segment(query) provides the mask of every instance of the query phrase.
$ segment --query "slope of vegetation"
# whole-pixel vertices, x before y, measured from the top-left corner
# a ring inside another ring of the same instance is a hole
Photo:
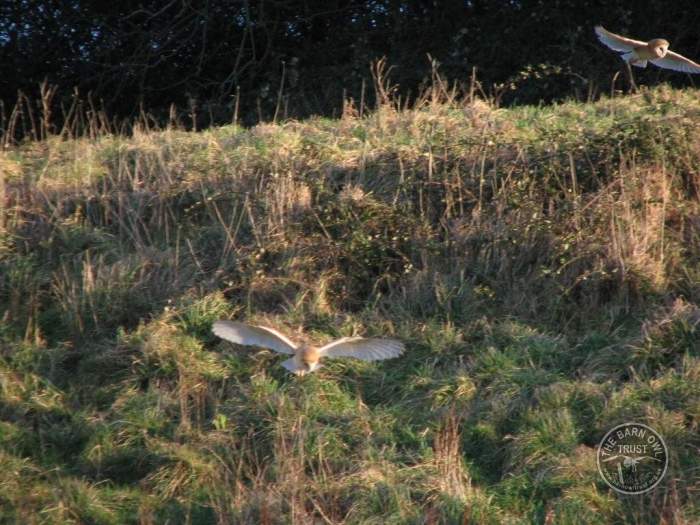
[[[342,119],[260,125],[248,130],[231,125],[193,134],[175,129],[65,141],[54,138],[3,151],[0,163],[0,523],[691,523],[700,521],[700,106],[696,92],[661,87],[635,96],[582,104],[496,109],[482,102],[463,103],[434,91],[417,110],[398,110],[388,103],[360,119],[349,105]],[[390,335],[406,341],[407,353],[401,359],[373,364],[345,360],[329,362],[319,373],[300,379],[288,375],[271,352],[233,346],[210,335],[211,322],[221,317],[271,324],[318,344],[343,335]],[[644,496],[623,496],[610,490],[596,471],[595,447],[609,428],[631,420],[651,425],[669,446],[669,470],[659,487]]]

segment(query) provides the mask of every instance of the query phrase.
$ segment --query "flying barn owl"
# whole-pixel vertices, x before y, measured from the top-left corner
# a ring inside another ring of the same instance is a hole
[[[653,39],[647,42],[634,40],[608,31],[601,26],[596,26],[594,29],[600,41],[609,48],[620,53],[623,60],[629,64],[642,68],[646,68],[648,60],[659,67],[687,73],[700,73],[700,64],[670,50],[668,41],[660,38]]]
[[[344,337],[319,348],[312,346],[296,344],[279,332],[269,327],[248,325],[243,323],[224,320],[219,320],[214,323],[212,330],[215,335],[236,344],[262,347],[281,353],[294,356],[280,363],[289,371],[300,376],[314,371],[321,367],[320,360],[326,358],[348,357],[368,361],[373,361],[394,358],[400,356],[404,350],[404,344],[394,339],[365,338],[361,337]]]

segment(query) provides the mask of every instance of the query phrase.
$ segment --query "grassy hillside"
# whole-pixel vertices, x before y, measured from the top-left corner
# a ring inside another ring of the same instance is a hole
[[[463,104],[435,96],[417,110],[397,111],[389,104],[359,119],[349,107],[343,119],[261,125],[249,130],[231,126],[195,133],[176,130],[143,131],[133,136],[29,143],[0,155],[0,523],[497,523],[698,523],[700,514],[700,101],[697,92],[659,88],[640,95],[584,104],[496,109],[484,103]],[[289,375],[271,352],[238,347],[211,336],[211,323],[219,317],[269,323],[318,344],[343,335],[391,335],[407,342],[403,358],[375,364],[338,360],[302,380]],[[623,497],[609,489],[596,471],[595,448],[608,429],[630,419],[650,425],[664,437],[671,453],[668,473],[654,492]]]

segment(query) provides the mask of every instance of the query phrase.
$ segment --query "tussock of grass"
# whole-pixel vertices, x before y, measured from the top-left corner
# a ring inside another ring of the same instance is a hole
[[[388,103],[367,116],[260,125],[250,130],[229,126],[192,134],[175,129],[61,142],[56,137],[1,152],[0,164],[0,521],[31,523],[307,523],[524,523],[695,522],[699,517],[700,342],[700,107],[695,92],[660,87],[637,96],[552,106],[502,109],[428,97],[418,109],[401,112]],[[315,344],[351,334],[388,335],[407,341],[405,356],[387,363],[329,362],[319,373],[299,380],[286,373],[273,353],[239,348],[211,336],[211,322],[227,317],[274,324]],[[669,474],[653,493],[639,498],[620,498],[604,484],[595,467],[595,446],[608,429],[628,419],[647,423],[662,434],[670,448]]]

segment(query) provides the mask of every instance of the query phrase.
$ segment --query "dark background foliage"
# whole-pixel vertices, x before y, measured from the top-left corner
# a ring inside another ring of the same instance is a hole
[[[610,90],[610,80],[620,66],[619,60],[596,41],[592,29],[595,24],[642,39],[663,35],[671,41],[674,49],[691,57],[700,57],[700,42],[696,31],[700,17],[700,3],[694,0],[666,2],[653,1],[539,0],[475,0],[471,1],[325,0],[132,0],[107,2],[91,0],[0,0],[0,99],[11,108],[20,89],[34,99],[43,80],[60,87],[55,102],[67,104],[76,87],[83,98],[89,94],[113,116],[130,117],[141,108],[164,117],[172,102],[184,111],[196,100],[198,113],[216,122],[230,120],[238,93],[241,120],[250,123],[283,110],[285,116],[301,117],[311,114],[337,115],[344,95],[359,101],[363,88],[370,81],[369,62],[384,55],[393,66],[392,78],[406,94],[415,94],[430,73],[429,54],[440,63],[440,71],[448,78],[468,83],[473,67],[487,92],[499,94],[503,103],[534,103],[570,97],[589,98]],[[651,69],[636,72],[641,82],[668,79],[679,86],[693,81],[688,76]],[[372,90],[366,90],[369,103]]]

